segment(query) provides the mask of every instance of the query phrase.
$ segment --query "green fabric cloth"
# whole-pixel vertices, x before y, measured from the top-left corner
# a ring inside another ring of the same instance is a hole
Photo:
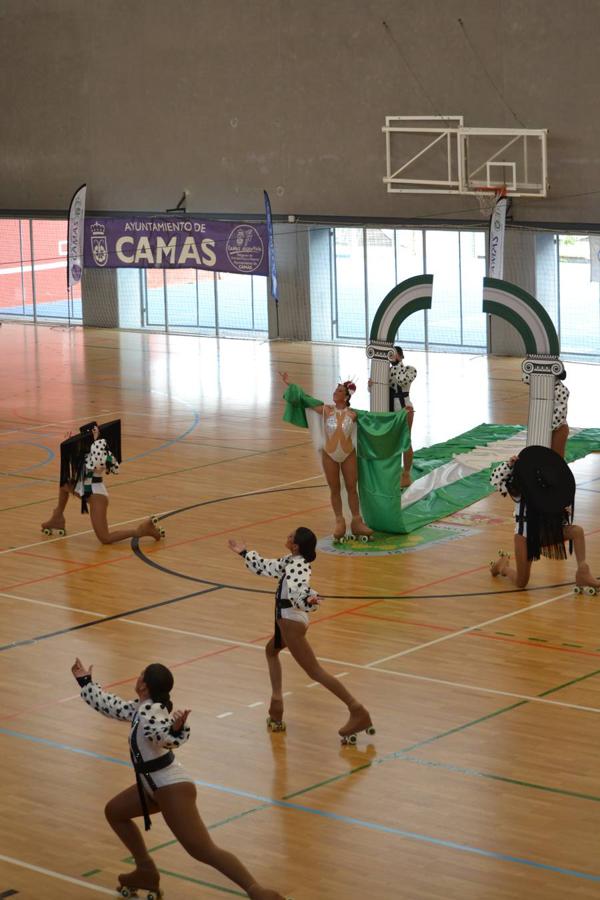
[[[358,486],[362,515],[367,524],[375,530],[396,533],[403,531],[402,522],[400,478],[402,470],[402,452],[410,447],[410,434],[406,418],[406,411],[377,413],[357,410],[357,434]],[[286,403],[283,417],[284,421],[302,427],[308,427],[305,410],[309,407],[321,406],[323,402],[312,397],[295,384],[290,384],[282,397]]]

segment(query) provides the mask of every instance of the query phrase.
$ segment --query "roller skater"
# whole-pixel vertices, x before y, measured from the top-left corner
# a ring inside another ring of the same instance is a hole
[[[567,559],[565,542],[569,541],[569,553],[575,552],[577,567],[575,575],[575,593],[594,594],[600,589],[600,581],[591,574],[586,558],[585,537],[583,529],[572,522],[575,493],[575,480],[569,467],[559,454],[547,447],[531,446],[521,451],[519,455],[497,466],[492,473],[491,482],[504,497],[510,495],[515,502],[514,569],[510,564],[511,556],[499,550],[498,559],[490,564],[490,571],[493,577],[500,575],[508,578],[521,590],[529,583],[532,562],[542,555],[552,559]]]
[[[333,536],[335,541],[341,541],[347,532],[343,511],[340,476],[344,479],[353,526],[352,531],[360,525],[365,535],[372,535],[373,531],[364,522],[361,515],[357,486],[358,476],[358,467],[356,453],[356,413],[350,409],[350,400],[356,388],[353,382],[348,381],[338,384],[333,394],[333,404],[322,404],[312,407],[312,411],[322,418],[323,428],[323,439],[320,449],[323,470],[330,490],[331,504],[336,520]],[[289,387],[288,373],[284,372],[279,374],[284,384]]]
[[[150,664],[139,674],[135,689],[138,699],[127,701],[106,692],[92,678],[92,667],[86,668],[78,658],[70,669],[81,687],[81,697],[87,704],[108,717],[128,721],[131,725],[129,742],[136,783],[110,800],[105,808],[105,815],[110,825],[135,860],[135,870],[118,876],[118,890],[122,897],[136,896],[136,891],[143,890],[149,900],[160,900],[163,894],[160,888],[160,874],[149,854],[143,836],[133,819],[143,817],[146,831],[151,827],[151,816],[160,812],[175,837],[192,857],[216,869],[240,887],[254,900],[286,900],[278,892],[261,886],[235,855],[215,845],[198,812],[196,805],[196,788],[192,779],[176,760],[173,751],[189,739],[190,731],[187,721],[190,710],[174,711],[170,695],[174,681],[171,671],[159,663]]]
[[[121,431],[120,419],[99,427],[95,421],[81,427],[79,435],[71,436],[61,444],[61,468],[58,501],[50,519],[41,524],[42,532],[48,535],[57,532],[61,537],[67,533],[64,512],[70,497],[75,492],[81,499],[82,514],[89,511],[92,526],[98,540],[104,544],[110,544],[131,538],[148,536],[157,541],[165,536],[165,530],[159,525],[157,516],[146,519],[134,528],[110,530],[107,522],[108,492],[104,483],[104,475],[118,474],[120,457]]]
[[[316,537],[310,529],[301,526],[288,536],[286,543],[289,555],[276,559],[264,559],[255,551],[248,551],[243,543],[235,539],[229,539],[230,550],[244,557],[247,568],[256,574],[279,579],[275,600],[275,630],[265,649],[272,691],[271,701],[267,723],[270,730],[285,731],[283,716],[282,669],[279,657],[281,650],[287,647],[293,657],[310,678],[324,686],[347,706],[350,718],[338,733],[344,739],[353,735],[356,742],[355,733],[373,728],[369,713],[347,690],[343,684],[320,665],[306,637],[309,621],[308,614],[317,608],[322,598],[310,587],[311,563],[316,557]]]

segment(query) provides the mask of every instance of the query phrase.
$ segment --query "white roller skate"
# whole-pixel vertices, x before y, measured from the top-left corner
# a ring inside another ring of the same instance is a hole
[[[355,540],[358,540],[365,543],[373,539],[373,530],[366,525],[361,516],[356,516],[352,518],[351,527],[352,534]]]
[[[279,699],[271,699],[267,720],[266,719],[268,730],[275,733],[278,732],[286,732],[286,724],[283,720],[283,700]]]
[[[574,594],[582,594],[590,596],[594,596],[600,594],[600,580],[596,578],[592,575],[588,565],[586,564],[576,572]]]
[[[41,530],[43,534],[48,536],[53,534],[55,532],[60,536],[66,536],[66,524],[64,515],[55,509],[52,514],[49,520],[41,524]]]
[[[140,890],[145,900],[160,900],[165,896],[159,886],[160,882],[160,874],[154,863],[143,866],[138,866],[130,873],[125,873],[118,876],[119,883],[116,889],[119,895],[124,898],[139,897]]]

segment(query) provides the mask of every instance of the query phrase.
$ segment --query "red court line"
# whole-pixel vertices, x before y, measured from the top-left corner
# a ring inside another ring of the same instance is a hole
[[[464,637],[477,637],[485,639],[543,649],[566,653],[596,657],[600,657],[600,653],[592,651],[581,650],[583,649],[561,647],[553,644],[545,644],[534,641],[505,637],[482,632],[473,631],[465,633]],[[377,620],[391,621],[404,626],[415,626],[444,631],[445,632],[452,632],[456,629],[431,624],[411,621],[402,621],[393,617],[365,614],[349,610],[348,613],[359,617]]]

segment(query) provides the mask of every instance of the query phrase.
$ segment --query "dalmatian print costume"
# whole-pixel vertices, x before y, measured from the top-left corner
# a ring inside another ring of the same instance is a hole
[[[554,431],[567,423],[568,403],[570,392],[562,380],[557,379],[555,382],[554,393],[553,415],[552,420],[552,430]],[[526,373],[522,377],[523,383],[530,384],[530,375]]]
[[[308,613],[317,609],[318,603],[310,603],[310,598],[317,597],[317,592],[310,588],[311,566],[301,555],[290,555],[276,559],[264,559],[255,551],[245,551],[241,554],[245,557],[246,567],[255,574],[278,578],[279,582],[276,594],[276,608],[275,612],[276,620],[281,617],[309,625]]]
[[[179,732],[173,732],[172,716],[163,704],[149,700],[142,701],[138,699],[126,701],[117,696],[104,691],[100,685],[92,681],[90,675],[77,678],[81,688],[80,697],[91,707],[103,715],[115,719],[132,722],[129,737],[130,752],[143,809],[145,805],[144,791],[151,798],[156,789],[172,784],[192,780],[171,751],[186,743],[190,735],[190,727],[185,723]],[[146,823],[147,830],[149,826],[149,816]]]
[[[119,464],[112,455],[105,439],[100,438],[92,443],[89,453],[85,457],[84,465],[74,490],[81,497],[92,494],[101,494],[109,496],[103,480],[103,474],[118,474]]]
[[[409,395],[410,386],[417,376],[417,371],[415,367],[398,362],[390,367],[389,374],[389,384],[394,396],[394,411],[398,411],[404,407],[412,408],[413,404],[410,400]]]

